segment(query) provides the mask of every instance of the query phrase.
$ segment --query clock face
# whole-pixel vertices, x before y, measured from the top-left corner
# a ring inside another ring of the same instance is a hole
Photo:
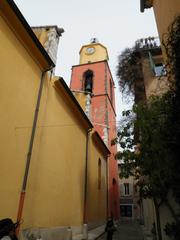
[[[94,47],[90,47],[86,49],[86,53],[89,54],[93,54],[95,52],[95,48]]]

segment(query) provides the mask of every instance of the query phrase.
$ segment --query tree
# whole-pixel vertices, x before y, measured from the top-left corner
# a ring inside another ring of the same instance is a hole
[[[147,105],[141,104],[135,105],[131,111],[124,112],[124,116],[126,116],[127,120],[123,127],[120,128],[118,132],[118,136],[115,142],[120,144],[122,151],[117,153],[117,158],[123,159],[124,163],[123,166],[122,177],[127,177],[132,174],[136,178],[140,193],[141,198],[150,198],[153,200],[155,208],[157,220],[157,226],[159,239],[162,239],[161,235],[160,222],[159,209],[162,204],[166,204],[176,221],[178,220],[176,215],[168,200],[168,195],[169,191],[172,187],[172,178],[174,174],[172,171],[172,161],[170,145],[172,140],[172,130],[173,126],[171,122],[172,108],[174,93],[170,91],[162,96],[151,97]],[[139,137],[137,141],[134,138],[134,129],[138,129],[139,133]]]
[[[134,71],[139,64],[139,58],[134,57],[135,48],[131,51],[124,51],[126,59],[119,58],[117,77],[120,77],[120,85],[125,89],[126,87],[126,94],[129,90],[135,94],[135,104],[132,110],[125,111],[123,115],[126,119],[122,127],[120,126],[117,137],[113,142],[120,144],[122,151],[117,153],[117,158],[124,161],[121,177],[127,177],[131,174],[136,178],[140,193],[140,197],[145,198],[151,198],[154,203],[157,220],[157,227],[159,239],[162,240],[161,232],[159,210],[164,203],[171,213],[175,221],[171,223],[167,223],[165,233],[175,239],[180,239],[180,215],[176,212],[170,204],[168,197],[169,192],[172,191],[177,204],[180,206],[180,188],[179,184],[180,180],[180,166],[179,162],[180,150],[180,15],[173,22],[165,39],[164,45],[167,57],[166,67],[170,88],[166,93],[160,96],[152,97],[146,102],[140,101],[136,101],[138,93],[136,90],[136,81],[143,78]],[[130,74],[127,73],[130,68]],[[128,80],[128,74],[130,77]]]

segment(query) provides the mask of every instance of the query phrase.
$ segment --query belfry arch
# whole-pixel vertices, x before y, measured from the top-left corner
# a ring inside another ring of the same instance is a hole
[[[93,80],[94,74],[92,70],[88,69],[88,70],[84,72],[83,77],[83,89],[85,92],[89,92],[92,93],[93,91]]]

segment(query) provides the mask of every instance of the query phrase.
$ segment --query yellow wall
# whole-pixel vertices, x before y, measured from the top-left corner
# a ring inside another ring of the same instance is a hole
[[[104,60],[108,60],[108,53],[106,47],[105,48],[102,44],[98,43],[95,43],[97,44],[91,44],[83,46],[80,51],[80,64],[88,63],[91,62],[95,62]],[[95,50],[92,54],[88,54],[87,51],[88,48],[94,48]]]
[[[87,212],[88,223],[90,227],[97,226],[101,224],[105,223],[107,216],[107,173],[106,169],[107,165],[106,166],[107,162],[100,149],[98,146],[97,142],[92,138],[90,140],[89,146],[90,150],[88,164],[88,214]],[[98,189],[98,165],[99,157],[101,160],[101,187],[102,188]]]
[[[167,82],[167,78],[166,76],[156,77],[152,72],[150,65],[149,59],[147,58],[143,58],[142,65],[142,69],[144,78],[144,82],[146,97],[148,100],[150,96],[154,95],[158,95],[164,93],[166,91],[167,91],[168,86]],[[162,54],[160,57],[162,58]]]
[[[84,191],[84,181],[86,132],[80,127],[80,122],[76,120],[71,106],[67,105],[67,101],[64,101],[65,95],[53,87],[51,82],[49,82],[49,87],[47,83],[44,89],[43,103],[41,110],[41,126],[38,130],[33,157],[27,193],[24,218],[29,220],[25,222],[25,227],[32,226],[40,227],[65,226],[69,225],[76,226],[82,224]]]
[[[168,1],[170,0],[154,0],[153,3],[154,11],[157,24],[157,26],[160,38],[162,41],[163,34],[167,32],[168,27],[172,22],[174,19],[174,17],[180,13],[180,1],[178,0]]]
[[[1,38],[0,50],[1,55],[0,62],[1,60],[0,95],[0,141],[1,145],[0,150],[0,161],[1,171],[0,176],[1,180],[0,185],[1,198],[0,201],[1,203],[0,218],[9,217],[16,218],[20,191],[22,183],[22,179],[24,171],[25,158],[29,140],[33,118],[34,108],[35,108],[38,89],[41,75],[41,71],[21,44],[16,38],[11,30],[7,26],[3,19],[0,17],[0,40]],[[18,138],[21,134],[23,141]]]
[[[34,28],[32,29],[38,39],[41,43],[43,46],[47,40],[47,36],[48,30],[45,29],[47,28]]]
[[[176,16],[180,14],[180,1],[178,0],[168,1],[170,0],[155,0],[153,1],[153,5],[156,21],[158,30],[161,41],[163,40],[164,34],[168,33],[168,27],[171,26],[171,25],[174,20]],[[163,230],[167,222],[172,222],[172,216],[166,206],[162,205],[160,209],[160,210],[162,237],[164,240],[169,239],[168,237]],[[175,212],[178,212],[177,207],[171,193],[169,193],[168,199]],[[163,53],[165,60],[167,56],[166,55],[164,50],[163,52]],[[162,46],[162,51],[163,49],[163,44]]]
[[[82,92],[73,92],[73,93],[76,98],[78,102],[81,106],[84,111],[85,109],[87,98],[87,94],[86,94]]]
[[[38,130],[36,135],[29,178],[27,188],[27,192],[23,217],[24,221],[22,228],[36,226],[54,226],[70,224],[73,225],[78,225],[82,222],[84,179],[85,146],[86,138],[85,132],[81,126],[74,113],[68,105],[68,101],[64,101],[65,96],[54,88],[51,81],[46,79],[44,83],[42,99],[38,124]],[[0,150],[1,180],[0,186],[1,198],[0,203],[1,207],[0,214],[0,218],[9,217],[16,219],[20,193],[24,171],[27,152],[39,86],[41,74],[40,70],[25,49],[16,38],[1,17],[0,20],[0,35],[1,43],[0,48],[1,56],[0,101],[1,105],[0,112],[0,121],[1,131],[0,140],[1,146]]]
[[[84,197],[85,164],[86,148],[86,135],[89,124],[82,115],[62,84],[58,88],[54,82],[55,79],[51,79],[47,73],[44,82],[41,102],[31,162],[23,212],[23,220],[22,229],[34,227],[79,226],[83,223]],[[17,216],[20,193],[21,190],[33,120],[41,76],[42,72],[25,48],[10,29],[4,20],[0,17],[0,37],[1,41],[0,48],[1,57],[0,100],[0,142],[1,146],[0,151],[0,159],[1,173],[0,190],[1,194],[0,203],[0,218],[10,217],[15,221]],[[88,174],[88,200],[89,222],[95,225],[104,222],[106,218],[106,192],[107,188],[106,181],[106,162],[103,157],[107,150],[103,151],[98,146],[98,140],[96,144],[91,138],[89,149]],[[97,189],[98,158],[102,158],[102,183],[101,190]]]

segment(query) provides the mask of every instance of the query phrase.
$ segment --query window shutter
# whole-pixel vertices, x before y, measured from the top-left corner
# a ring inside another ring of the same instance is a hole
[[[124,196],[124,185],[122,184],[120,184],[120,190],[121,196]]]
[[[131,182],[129,185],[129,194],[132,195],[133,195],[133,184]]]
[[[150,51],[148,53],[149,56],[150,66],[153,74],[155,75],[155,65],[153,59],[153,58]]]

